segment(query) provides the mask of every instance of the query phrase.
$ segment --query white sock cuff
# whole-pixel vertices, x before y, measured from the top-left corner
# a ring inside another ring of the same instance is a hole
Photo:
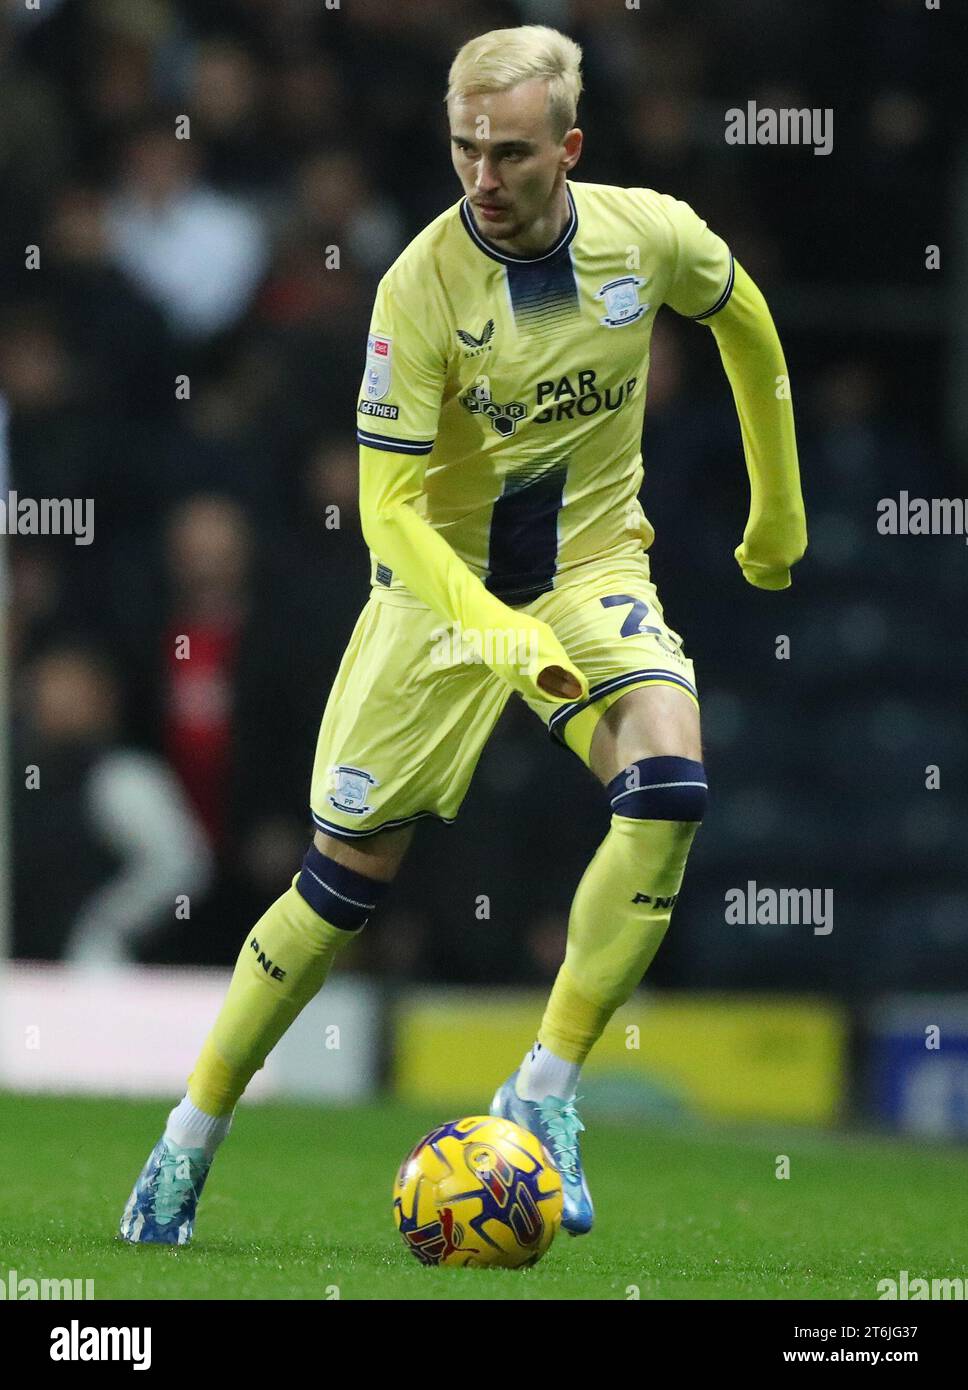
[[[552,1095],[567,1101],[575,1098],[581,1066],[562,1059],[536,1041],[523,1060],[519,1071],[516,1088],[521,1099],[537,1101]]]
[[[186,1095],[169,1114],[165,1132],[166,1137],[175,1145],[186,1148],[203,1148],[208,1154],[212,1153],[228,1134],[234,1119],[234,1112],[227,1116],[212,1116],[198,1109]]]

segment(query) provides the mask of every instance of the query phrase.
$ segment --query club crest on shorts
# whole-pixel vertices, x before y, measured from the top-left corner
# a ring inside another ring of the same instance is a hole
[[[347,765],[337,765],[331,769],[331,783],[336,783],[326,798],[335,809],[350,815],[362,816],[374,809],[367,801],[369,789],[379,785],[378,781],[367,771]]]
[[[630,275],[606,283],[595,294],[596,299],[604,300],[606,314],[599,320],[602,325],[610,327],[626,326],[638,320],[651,305],[639,303],[638,290],[647,283],[646,279]]]

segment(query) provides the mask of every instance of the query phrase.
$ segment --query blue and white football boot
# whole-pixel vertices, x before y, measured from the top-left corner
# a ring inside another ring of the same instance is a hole
[[[186,1245],[192,1237],[196,1209],[211,1163],[202,1148],[177,1148],[163,1136],[154,1147],[137,1180],[121,1219],[120,1236],[131,1243],[151,1243],[171,1245]]]
[[[572,1235],[586,1234],[593,1226],[594,1210],[587,1183],[582,1169],[578,1135],[585,1127],[577,1113],[574,1102],[555,1097],[548,1097],[540,1101],[523,1100],[516,1092],[517,1070],[507,1081],[496,1091],[490,1107],[490,1115],[513,1121],[538,1137],[550,1154],[562,1179],[563,1206],[562,1227]]]

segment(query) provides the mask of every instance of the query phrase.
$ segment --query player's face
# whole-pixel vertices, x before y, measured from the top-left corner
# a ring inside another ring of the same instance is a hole
[[[481,235],[499,243],[514,243],[547,217],[568,170],[578,161],[582,139],[581,131],[574,128],[558,139],[550,121],[546,81],[535,78],[503,92],[474,94],[450,104],[452,158]]]

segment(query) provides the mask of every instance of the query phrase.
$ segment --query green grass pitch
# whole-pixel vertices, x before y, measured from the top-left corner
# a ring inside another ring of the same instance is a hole
[[[878,1280],[907,1269],[911,1278],[963,1275],[968,1199],[963,1150],[861,1137],[820,1135],[789,1127],[755,1130],[641,1128],[593,1123],[584,1139],[584,1155],[598,1214],[595,1231],[577,1240],[561,1233],[539,1266],[525,1271],[424,1269],[404,1248],[393,1226],[390,1191],[396,1166],[418,1137],[446,1117],[389,1102],[345,1109],[242,1105],[232,1134],[217,1158],[201,1203],[194,1245],[183,1249],[133,1247],[114,1239],[119,1217],[134,1178],[162,1128],[168,1106],[160,1103],[0,1096],[0,1280],[12,1269],[32,1278],[93,1278],[96,1299],[627,1299],[633,1285],[642,1299],[875,1299]],[[790,1157],[790,1179],[775,1177],[780,1154]]]

